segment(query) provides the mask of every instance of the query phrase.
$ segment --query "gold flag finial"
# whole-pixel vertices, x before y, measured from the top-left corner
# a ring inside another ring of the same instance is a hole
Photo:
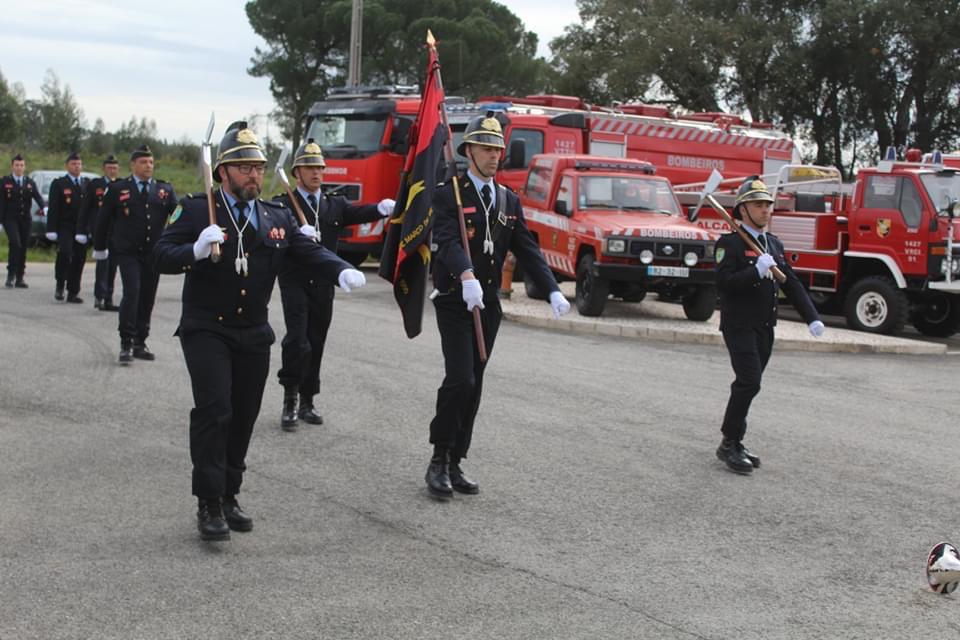
[[[427,43],[429,47],[433,48],[435,46],[436,42],[436,41],[430,29],[427,30],[427,34],[426,43]]]

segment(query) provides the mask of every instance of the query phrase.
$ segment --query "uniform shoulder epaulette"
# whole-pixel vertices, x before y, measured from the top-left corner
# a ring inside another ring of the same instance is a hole
[[[184,197],[184,199],[206,199],[206,195],[204,193],[200,192],[201,193],[187,193]]]
[[[284,209],[286,208],[286,204],[282,201],[276,200],[268,200],[261,198],[260,201],[264,205],[277,208]]]

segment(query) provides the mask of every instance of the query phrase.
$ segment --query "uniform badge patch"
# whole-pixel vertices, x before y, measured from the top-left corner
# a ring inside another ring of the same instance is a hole
[[[723,248],[717,248],[715,254],[716,262],[721,262],[723,259],[725,255],[725,249]]]
[[[178,220],[182,213],[182,206],[178,205],[168,218],[167,225],[173,224]]]

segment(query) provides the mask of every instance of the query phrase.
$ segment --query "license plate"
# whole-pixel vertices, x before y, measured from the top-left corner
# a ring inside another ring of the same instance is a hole
[[[652,276],[678,277],[683,278],[689,277],[689,268],[685,267],[659,266],[650,265],[647,268],[647,275]]]

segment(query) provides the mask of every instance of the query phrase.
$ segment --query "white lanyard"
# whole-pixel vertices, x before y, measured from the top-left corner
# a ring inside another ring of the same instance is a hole
[[[238,275],[242,272],[244,276],[248,274],[248,261],[244,251],[243,236],[243,232],[250,223],[250,214],[247,215],[242,227],[238,226],[235,218],[232,213],[228,203],[228,211],[229,217],[237,233],[238,238],[237,251],[237,256],[235,260],[235,268]],[[220,191],[224,204],[228,202],[221,186]],[[256,210],[254,202],[254,209],[252,213],[255,215]]]
[[[315,218],[314,227],[316,232],[316,236],[315,240],[318,244],[321,240],[321,235],[319,217],[319,209],[320,201],[319,197],[315,194],[310,194],[317,198],[317,207],[315,210],[310,203],[308,198],[303,198],[305,203],[308,207],[314,214]]]
[[[490,213],[494,205],[493,188],[491,187],[490,203],[489,204],[485,202],[481,190],[480,199],[485,215],[486,220],[485,231],[485,238],[483,244],[483,253],[493,255],[494,251],[494,244],[492,240],[491,232]],[[489,183],[487,186],[490,187]]]

